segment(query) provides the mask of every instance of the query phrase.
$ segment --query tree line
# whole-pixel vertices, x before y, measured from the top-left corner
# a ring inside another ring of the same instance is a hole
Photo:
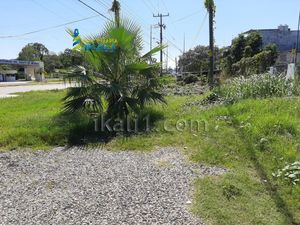
[[[254,32],[247,34],[241,34],[232,40],[231,46],[222,48],[215,47],[214,55],[215,61],[214,69],[217,71],[221,71],[222,75],[229,77],[234,76],[256,74],[266,72],[270,66],[274,65],[278,56],[277,46],[273,43],[263,48],[262,37],[258,32]],[[210,48],[207,46],[202,46],[200,45],[180,55],[178,63],[179,71],[186,72],[196,73],[200,75],[206,75],[209,68],[209,64]]]
[[[80,52],[71,50],[72,49],[66,49],[62,52],[58,54],[56,54],[52,52],[50,52],[46,46],[40,43],[30,43],[23,47],[19,54],[17,59],[19,60],[34,61],[40,61],[44,62],[45,70],[46,73],[53,73],[57,69],[67,68],[78,65],[82,65],[84,60],[83,56]]]

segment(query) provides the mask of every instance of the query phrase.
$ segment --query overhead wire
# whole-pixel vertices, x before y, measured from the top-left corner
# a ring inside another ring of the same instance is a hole
[[[151,7],[149,6],[146,0],[142,0],[142,3],[143,1],[144,5],[146,5],[146,6],[151,13],[155,12],[156,10],[154,6],[152,4]],[[152,6],[152,10],[151,8]]]
[[[84,5],[92,10],[97,13],[104,18],[112,22],[114,22],[112,20],[101,13],[89,5],[84,2],[80,0],[77,0]]]
[[[37,33],[53,29],[61,27],[72,24],[87,20],[94,18],[99,17],[99,15],[96,15],[92,16],[77,20],[53,26],[52,26],[45,28],[40,29],[33,31],[27,32],[22,34],[14,35],[0,36],[0,39],[13,38],[26,36],[28,35]]]
[[[54,11],[48,8],[39,2],[35,0],[31,0],[32,2],[41,8],[47,11],[56,16],[60,17],[62,19],[66,19],[64,18],[60,15]]]
[[[207,11],[199,27],[195,37],[192,43],[191,48],[193,47],[199,36],[205,24],[206,20],[208,16],[208,12]]]
[[[203,11],[201,10],[199,10],[195,12],[180,18],[172,22],[172,24],[174,24],[178,22],[180,22],[189,18],[200,13],[201,12]]]

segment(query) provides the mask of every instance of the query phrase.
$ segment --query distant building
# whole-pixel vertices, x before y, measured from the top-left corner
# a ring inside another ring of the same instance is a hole
[[[18,72],[17,70],[0,70],[0,82],[7,81],[5,82],[16,81],[16,77]]]
[[[44,73],[43,75],[44,69],[44,63],[39,61],[28,61],[16,60],[12,60],[0,59],[0,65],[10,65],[14,67],[20,68],[24,68],[25,78],[27,80],[43,81],[44,79]],[[4,71],[3,70],[0,77],[0,81],[13,81],[15,78],[16,80],[15,75],[12,74],[12,71],[8,71],[11,73],[8,73]]]
[[[279,52],[285,52],[293,50],[291,49],[296,49],[297,37],[297,30],[291,30],[288,25],[281,25],[276,29],[264,29],[250,30],[246,32],[245,33],[245,34],[253,32],[258,32],[260,33],[262,37],[263,47],[267,46],[269,44],[276,44]]]

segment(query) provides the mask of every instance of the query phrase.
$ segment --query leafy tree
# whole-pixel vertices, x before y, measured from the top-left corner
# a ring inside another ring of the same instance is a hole
[[[43,61],[43,58],[44,56],[49,54],[49,51],[43,44],[39,43],[33,43],[32,46],[36,49],[38,53],[38,57],[40,61]]]
[[[244,50],[243,56],[247,58],[248,57],[252,57],[253,55],[253,48],[252,50],[251,46],[246,46]]]
[[[262,49],[262,39],[261,35],[257,32],[253,32],[247,35],[240,34],[237,38],[233,39],[231,46],[222,59],[222,68],[225,75],[248,75],[252,74],[265,72],[269,67],[275,64],[278,55],[277,50],[277,46],[273,44],[265,47],[266,48]]]
[[[65,51],[59,55],[59,59],[62,64],[64,68],[66,68],[74,66],[78,66],[83,64],[84,58],[82,54],[78,51],[76,51],[69,49],[65,49]]]
[[[234,62],[237,62],[241,60],[242,59],[246,44],[246,41],[244,35],[239,35],[237,38],[233,39],[231,47],[231,54]]]
[[[55,69],[59,69],[63,67],[63,66],[60,60],[60,57],[55,54],[50,54],[52,55],[48,55],[44,56],[44,60],[45,70],[47,73],[51,73],[55,71]]]
[[[29,44],[28,44],[23,48],[19,54],[18,59],[21,60],[36,61],[41,60],[39,61],[43,61],[43,56],[49,54],[49,51],[43,44],[39,43],[31,43]]]
[[[270,63],[271,65],[275,64],[278,57],[278,48],[276,44],[271,44],[267,45],[264,49],[266,51],[270,51]]]
[[[245,41],[246,46],[244,52],[246,51],[246,48],[250,48],[251,50],[251,55],[249,56],[254,56],[254,55],[259,53],[261,51],[262,43],[262,36],[257,32],[251,32],[250,34],[246,36]]]
[[[183,72],[192,72],[200,74],[205,71],[206,73],[209,69],[209,59],[210,49],[208,46],[204,46],[198,45],[200,46],[197,46],[193,49],[189,50],[179,57],[178,66],[179,66],[179,70]],[[215,47],[215,49],[214,53],[215,53],[214,57],[216,60],[215,64],[217,65],[215,66],[219,66],[220,60],[220,54],[221,52],[219,48]]]
[[[159,64],[148,64],[151,55],[159,51],[161,47],[156,48],[141,57],[140,50],[142,47],[142,38],[140,28],[133,23],[127,20],[121,20],[119,25],[113,22],[107,24],[101,38],[111,38],[117,40],[117,47],[115,51],[97,51],[93,50],[85,51],[83,47],[88,43],[92,43],[96,46],[101,43],[100,36],[95,36],[85,40],[81,39],[80,46],[85,55],[87,64],[85,67],[79,67],[68,75],[67,79],[71,81],[76,81],[78,85],[69,89],[65,99],[65,111],[73,112],[78,110],[88,112],[99,113],[103,113],[112,118],[126,119],[132,113],[137,113],[146,103],[151,101],[158,102],[164,102],[164,97],[156,90],[159,86],[158,78]]]
[[[39,60],[38,55],[39,57],[38,52],[32,45],[29,44],[27,45],[23,48],[22,49],[20,53],[19,54],[18,59],[20,60],[35,61]]]

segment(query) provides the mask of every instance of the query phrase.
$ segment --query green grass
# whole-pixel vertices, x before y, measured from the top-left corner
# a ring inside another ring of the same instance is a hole
[[[79,114],[69,115],[65,115],[61,113],[62,104],[61,100],[65,94],[64,91],[49,91],[45,92],[34,92],[24,93],[20,96],[15,98],[1,99],[0,102],[1,105],[0,110],[0,149],[4,150],[24,147],[28,147],[34,149],[47,149],[53,146],[66,145],[71,143],[76,140],[80,140],[81,136],[87,126],[91,126],[85,117]],[[73,132],[77,129],[80,133]]]
[[[175,146],[184,150],[191,160],[195,162],[226,167],[228,171],[225,175],[213,177],[200,178],[195,181],[195,192],[193,206],[194,213],[204,219],[207,224],[250,224],[282,225],[291,224],[300,224],[300,187],[294,187],[283,181],[272,177],[272,173],[283,167],[286,162],[293,162],[300,159],[300,98],[276,98],[260,100],[244,100],[232,105],[214,107],[206,110],[198,106],[187,106],[186,103],[200,101],[204,96],[191,96],[185,97],[172,96],[167,97],[168,105],[158,105],[149,107],[143,112],[144,116],[149,114],[152,121],[151,126],[151,132],[126,137],[118,136],[109,142],[106,147],[111,149],[128,150],[151,150],[158,146]],[[51,91],[47,92],[31,92],[16,98],[0,100],[0,127],[1,131],[0,145],[4,150],[18,147],[45,148],[56,145],[71,144],[91,133],[93,126],[83,115],[64,116],[60,112],[62,104],[60,100],[64,95],[64,91]],[[176,122],[180,119],[184,119],[188,123],[198,120],[200,125],[199,130],[187,128],[180,132],[175,130]],[[169,131],[163,130],[166,124]]]

